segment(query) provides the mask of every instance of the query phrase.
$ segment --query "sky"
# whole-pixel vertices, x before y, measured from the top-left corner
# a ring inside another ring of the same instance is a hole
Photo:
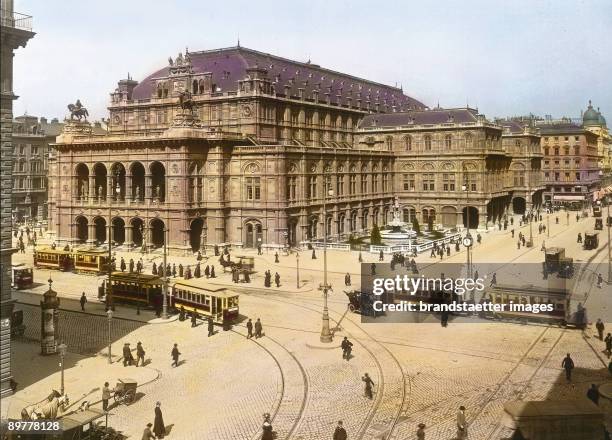
[[[69,115],[66,106],[79,98],[90,112],[90,119],[108,118],[109,94],[128,73],[138,81],[167,64],[167,59],[188,47],[192,51],[235,46],[239,37],[241,46],[300,61],[310,61],[323,67],[391,85],[402,85],[404,92],[429,106],[460,107],[468,104],[489,117],[529,114],[578,117],[591,100],[612,123],[612,0],[444,0],[364,1],[360,0],[222,1],[193,0],[159,1],[129,0],[81,1],[15,0],[15,11],[33,16],[33,26],[36,36],[16,53],[14,61],[14,90],[19,97],[14,106],[14,113],[63,118]]]

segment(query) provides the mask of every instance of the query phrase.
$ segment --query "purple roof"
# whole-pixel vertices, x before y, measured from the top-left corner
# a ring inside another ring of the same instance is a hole
[[[363,107],[369,98],[372,106],[377,102],[383,105],[396,106],[397,111],[426,108],[424,104],[403,94],[401,89],[358,78],[353,76],[332,71],[310,63],[303,63],[240,47],[235,47],[208,51],[189,52],[194,73],[212,72],[212,82],[224,92],[238,90],[238,81],[245,78],[247,69],[255,66],[267,70],[267,77],[273,82],[277,94],[285,94],[285,85],[290,85],[290,96],[298,96],[298,88],[304,88],[304,97],[311,98],[315,89],[319,89],[319,99],[324,102],[326,98],[326,93],[329,93],[331,102],[343,105],[348,103],[348,98],[352,98],[352,105],[356,105],[360,92]],[[152,78],[168,77],[168,67],[164,67],[150,75],[138,84],[131,95],[134,100],[150,98],[153,92]]]
[[[365,116],[360,124],[360,128],[375,127],[390,127],[406,125],[436,124],[451,123],[461,123],[476,122],[478,113],[475,109],[466,108],[464,109],[444,109],[436,108],[431,110],[400,112],[396,113],[374,114],[370,114]]]

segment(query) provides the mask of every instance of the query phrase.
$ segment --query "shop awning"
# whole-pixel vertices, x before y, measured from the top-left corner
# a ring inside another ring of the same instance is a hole
[[[585,196],[583,195],[554,195],[553,200],[566,201],[583,201],[585,200]]]

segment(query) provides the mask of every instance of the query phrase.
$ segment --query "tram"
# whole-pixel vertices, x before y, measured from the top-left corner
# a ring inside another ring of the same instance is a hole
[[[113,302],[122,302],[136,304],[142,306],[152,306],[156,308],[162,304],[162,292],[163,284],[162,279],[154,275],[138,273],[129,273],[117,271],[112,273],[111,280]]]
[[[78,249],[73,253],[74,265],[74,269],[79,272],[99,274],[108,270],[107,261],[108,263],[108,251],[101,249],[92,249]]]
[[[68,250],[54,249],[47,247],[37,248],[34,252],[34,266],[38,268],[57,269],[61,271],[71,271],[73,267],[73,262],[72,253]]]
[[[182,309],[188,312],[194,312],[199,316],[207,318],[212,318],[213,322],[221,324],[231,323],[237,319],[239,315],[239,294],[223,287],[214,287],[206,284],[204,280],[194,279],[192,280],[180,281],[173,284],[169,301],[170,307],[178,311]]]
[[[492,312],[485,312],[480,316],[496,319],[502,319],[515,320],[523,322],[536,322],[566,326],[571,325],[581,328],[585,325],[586,320],[578,312],[572,316],[570,312],[570,292],[566,289],[558,289],[538,287],[531,285],[524,286],[504,285],[497,284],[488,288],[481,302],[506,305],[504,311]],[[510,311],[510,305],[518,305],[541,309],[547,305],[551,310],[541,310],[537,313],[530,311]]]
[[[33,268],[24,264],[19,264],[15,265],[12,265],[12,282],[11,287],[18,289],[21,289],[31,287],[33,284]]]

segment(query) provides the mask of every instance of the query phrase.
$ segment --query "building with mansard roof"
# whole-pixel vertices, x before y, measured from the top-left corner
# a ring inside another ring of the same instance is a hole
[[[330,237],[341,238],[369,230],[373,224],[382,224],[390,215],[394,191],[394,152],[382,146],[355,142],[356,129],[365,115],[426,109],[425,105],[397,88],[326,69],[310,62],[302,63],[240,47],[198,52],[186,52],[168,60],[167,65],[139,82],[127,76],[111,94],[108,134],[97,136],[85,122],[69,121],[54,145],[50,161],[49,210],[51,232],[59,242],[86,243],[107,242],[107,224],[112,224],[112,241],[125,246],[159,246],[166,241],[172,250],[194,250],[214,244],[227,243],[240,247],[277,246],[321,238],[324,227]],[[327,206],[325,219],[323,212],[324,196]]]

